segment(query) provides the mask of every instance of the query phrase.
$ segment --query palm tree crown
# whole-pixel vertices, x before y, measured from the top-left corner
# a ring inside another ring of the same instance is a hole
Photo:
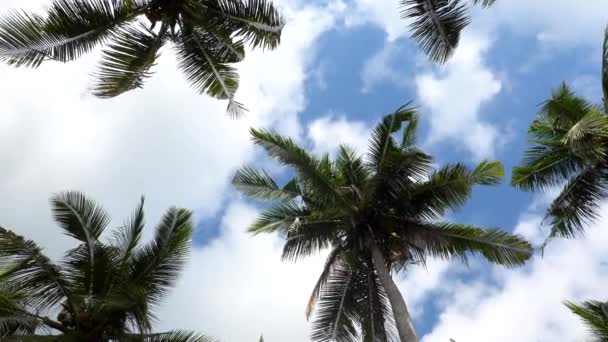
[[[402,18],[412,21],[410,28],[412,37],[432,61],[440,63],[445,63],[454,52],[459,42],[462,30],[469,24],[470,20],[468,13],[468,3],[475,5],[480,5],[485,8],[492,6],[496,0],[400,0],[401,14]]]
[[[608,31],[604,43],[602,75],[602,83],[604,91],[604,105],[596,105],[576,95],[565,83],[554,91],[552,97],[544,103],[538,116],[529,129],[530,141],[533,145],[526,151],[522,165],[514,168],[512,185],[525,190],[547,190],[558,187],[562,187],[560,194],[553,200],[547,212],[547,217],[551,219],[550,225],[551,229],[547,241],[554,237],[574,238],[584,231],[586,223],[596,218],[600,200],[608,197]]]
[[[59,264],[52,261],[42,253],[42,249],[34,242],[0,227],[0,336],[5,340],[27,341],[50,340],[60,337],[62,341],[159,341],[210,342],[211,338],[184,331],[177,331],[151,334],[152,324],[155,317],[152,310],[174,284],[187,259],[191,243],[192,227],[191,211],[175,208],[167,210],[158,226],[153,240],[145,244],[141,242],[144,225],[143,198],[132,216],[123,226],[116,230],[108,243],[99,240],[111,220],[102,208],[80,193],[69,192],[55,195],[50,199],[54,218],[65,234],[77,240],[79,245],[66,253],[63,262]],[[51,335],[37,335],[37,333],[48,333]],[[54,319],[48,315],[57,315]]]
[[[170,43],[175,47],[180,67],[188,80],[196,90],[216,98],[228,100],[228,113],[235,117],[245,108],[234,99],[239,82],[238,74],[232,64],[242,61],[245,55],[244,44],[248,42],[252,47],[275,48],[279,43],[284,20],[270,0],[55,0],[48,8],[45,16],[15,11],[0,18],[0,59],[14,66],[38,67],[44,60],[72,61],[101,44],[108,43],[103,50],[101,63],[96,73],[97,82],[93,89],[94,94],[103,98],[113,97],[133,89],[142,87],[144,80],[152,74],[151,69],[165,44]]]
[[[249,229],[254,234],[278,232],[286,238],[282,258],[288,260],[297,260],[326,248],[330,249],[326,264],[312,293],[306,312],[308,318],[316,307],[312,341],[418,341],[404,302],[388,272],[400,272],[412,264],[423,264],[428,256],[444,258],[459,257],[466,260],[468,252],[479,252],[490,261],[508,266],[522,265],[531,255],[531,246],[520,237],[495,229],[484,229],[468,225],[439,222],[446,211],[462,206],[470,195],[474,184],[496,185],[504,174],[500,163],[485,161],[471,169],[460,163],[447,165],[435,171],[432,163],[432,158],[415,147],[417,116],[413,109],[403,107],[383,119],[375,128],[370,142],[368,158],[364,159],[346,146],[341,146],[335,160],[328,155],[319,158],[309,154],[290,139],[271,131],[252,129],[253,141],[279,162],[292,168],[296,176],[282,187],[264,171],[246,167],[237,172],[232,183],[244,194],[255,199],[271,201],[276,204],[264,211]],[[393,136],[400,133],[399,139]]]

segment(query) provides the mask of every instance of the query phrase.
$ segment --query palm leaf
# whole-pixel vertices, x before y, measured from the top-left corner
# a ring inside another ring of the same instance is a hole
[[[246,0],[242,1],[224,0],[217,0],[218,9],[211,7],[218,15],[229,20],[231,28],[235,30],[236,35],[241,37],[254,48],[259,47],[273,49],[277,47],[280,42],[280,35],[285,23],[284,19],[271,1],[265,0]]]
[[[228,65],[231,60],[233,53],[231,49],[227,48],[225,44],[217,40],[214,36],[197,30],[194,30],[186,34],[182,34],[177,45],[178,51],[179,65],[185,74],[188,81],[192,84],[195,89],[201,93],[205,92],[211,96],[220,99],[228,99],[227,113],[233,117],[239,117],[245,109],[242,105],[234,99],[239,83],[239,77],[236,69]]]
[[[445,63],[454,52],[459,42],[461,31],[469,24],[470,20],[466,12],[466,6],[458,0],[401,0],[401,14],[403,19],[413,19],[414,21],[411,27],[412,34],[412,38],[417,41],[420,47],[428,56],[433,61],[441,63]]]
[[[0,58],[13,65],[36,67],[44,60],[48,58],[64,62],[73,60],[90,51],[105,40],[115,31],[145,12],[150,4],[148,1],[140,0],[125,2],[111,2],[104,0],[55,0],[47,10],[46,17],[28,13],[12,12],[0,20]]]
[[[144,203],[144,197],[142,196],[139,204],[129,220],[128,220],[123,227],[114,234],[114,245],[120,252],[123,263],[127,262],[132,256],[137,247],[140,243],[145,223],[144,218],[144,213],[143,209]]]
[[[430,224],[412,223],[403,225],[403,232],[404,240],[416,241],[420,245],[431,255],[443,258],[461,257],[466,262],[466,252],[478,252],[490,262],[510,267],[522,265],[532,256],[533,250],[530,244],[520,236],[492,228],[484,229],[468,225],[448,223],[434,223]]]
[[[581,304],[577,304],[570,302],[563,303],[575,314],[579,317],[598,341],[608,341],[608,316],[606,313],[606,304],[598,301],[587,301]]]
[[[8,269],[0,276],[0,281],[9,283],[16,287],[23,289],[27,289],[30,299],[30,304],[42,310],[53,308],[66,298],[70,304],[71,293],[68,289],[69,284],[66,281],[64,275],[59,267],[51,262],[51,260],[43,254],[41,249],[33,241],[27,240],[3,228],[0,228],[0,259],[3,267]]]
[[[289,187],[279,188],[277,184],[267,172],[263,170],[258,170],[248,167],[244,167],[236,172],[232,182],[236,189],[248,197],[265,201],[272,201],[279,200],[283,201],[292,200],[299,196],[298,191],[292,191]]]
[[[171,208],[166,212],[157,228],[154,240],[136,251],[133,257],[132,268],[129,278],[131,283],[144,289],[150,304],[158,303],[164,294],[173,286],[185,264],[189,253],[192,234],[192,213],[185,209]]]
[[[117,96],[127,91],[143,87],[143,80],[151,76],[150,68],[152,67],[159,56],[159,51],[165,40],[167,26],[164,24],[158,34],[140,24],[139,28],[130,27],[124,28],[113,35],[113,42],[103,51],[101,64],[95,76],[99,82],[93,87],[93,92],[96,96],[104,98],[109,98]]]
[[[585,169],[579,174],[571,179],[565,186],[560,194],[552,203],[548,211],[548,215],[552,217],[551,227],[551,231],[548,239],[558,236],[571,238],[584,231],[586,223],[598,217],[599,202],[608,195],[608,185],[603,172],[593,167],[590,167]]]
[[[330,202],[343,204],[347,201],[333,185],[335,176],[327,163],[323,164],[323,160],[319,160],[309,154],[302,148],[293,142],[291,138],[284,137],[273,131],[251,129],[251,133],[255,144],[262,147],[271,157],[283,164],[293,168],[299,173],[299,178],[310,183],[314,188],[316,195]]]
[[[166,332],[162,333],[148,334],[136,335],[132,334],[122,338],[126,341],[130,341],[153,342],[217,342],[217,340],[208,336],[198,334],[194,332],[182,330],[176,330],[174,331]]]

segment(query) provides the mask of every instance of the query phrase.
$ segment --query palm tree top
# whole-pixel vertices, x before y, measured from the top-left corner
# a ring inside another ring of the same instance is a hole
[[[272,49],[278,46],[285,21],[270,0],[53,0],[42,15],[20,11],[9,12],[0,18],[0,59],[13,66],[37,67],[46,60],[65,62],[74,60],[103,44],[101,64],[95,73],[96,83],[92,90],[95,95],[104,98],[115,97],[127,91],[143,87],[144,80],[152,75],[152,69],[161,52],[161,48],[170,43],[177,53],[179,67],[196,90],[218,99],[228,100],[227,114],[238,116],[245,108],[234,98],[239,84],[238,74],[232,64],[242,61],[245,56],[244,45]]]
[[[405,328],[398,328],[402,321],[393,319],[395,286],[385,268],[397,273],[412,265],[425,263],[427,257],[460,258],[466,262],[470,252],[478,252],[491,262],[511,267],[523,264],[533,254],[530,244],[520,237],[494,228],[484,228],[442,221],[445,212],[462,207],[471,195],[474,185],[493,185],[499,183],[504,174],[501,163],[493,161],[483,161],[473,168],[460,163],[448,164],[438,169],[434,167],[432,157],[415,147],[418,116],[414,108],[404,106],[381,120],[372,131],[367,157],[362,157],[346,146],[341,145],[336,157],[311,155],[291,139],[268,130],[251,129],[252,140],[273,158],[294,171],[295,176],[282,186],[263,170],[244,167],[236,173],[232,184],[245,195],[258,200],[270,201],[274,205],[262,212],[248,230],[254,234],[277,233],[285,237],[282,258],[288,260],[297,260],[327,248],[331,251],[311,296],[307,310],[307,317],[317,308],[312,337],[314,341],[344,340],[349,341],[367,340],[373,337],[393,342],[397,337],[396,324],[400,335]]]
[[[188,257],[191,243],[192,227],[191,211],[171,207],[163,216],[152,241],[142,243],[142,235],[144,227],[143,198],[131,217],[105,242],[99,239],[110,223],[108,213],[92,200],[77,192],[68,192],[52,195],[50,200],[54,219],[64,233],[78,241],[78,246],[68,251],[60,264],[50,260],[36,243],[0,227],[0,329],[0,338],[15,340],[45,338],[41,334],[54,332],[72,340],[105,341],[118,338],[122,341],[172,341],[211,342],[210,338],[190,332],[180,331],[153,334],[151,330],[155,316],[153,310],[174,285]]]
[[[550,203],[545,220],[549,218],[550,232],[546,242],[555,237],[573,238],[583,234],[587,224],[597,219],[600,202],[608,196],[608,181],[606,177],[608,173],[608,28],[605,32],[602,69],[602,85],[604,92],[603,104],[596,104],[577,95],[565,82],[555,90],[550,99],[543,103],[539,112],[528,131],[530,146],[525,152],[521,165],[514,168],[511,182],[514,186],[527,191],[545,191],[562,187],[561,193]]]

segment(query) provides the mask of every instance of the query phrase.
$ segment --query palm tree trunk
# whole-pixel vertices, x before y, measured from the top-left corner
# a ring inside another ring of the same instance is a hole
[[[392,278],[386,266],[384,258],[381,252],[374,241],[372,242],[370,247],[374,266],[385,290],[395,318],[396,325],[401,342],[418,342],[419,340],[405,302],[398,288]]]

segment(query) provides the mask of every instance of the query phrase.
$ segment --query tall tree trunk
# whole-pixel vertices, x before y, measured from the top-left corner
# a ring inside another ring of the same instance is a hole
[[[384,258],[381,252],[374,241],[370,243],[372,259],[379,278],[385,290],[391,306],[395,319],[396,325],[401,342],[418,342],[419,340],[405,302],[398,288],[392,278],[386,266]]]

